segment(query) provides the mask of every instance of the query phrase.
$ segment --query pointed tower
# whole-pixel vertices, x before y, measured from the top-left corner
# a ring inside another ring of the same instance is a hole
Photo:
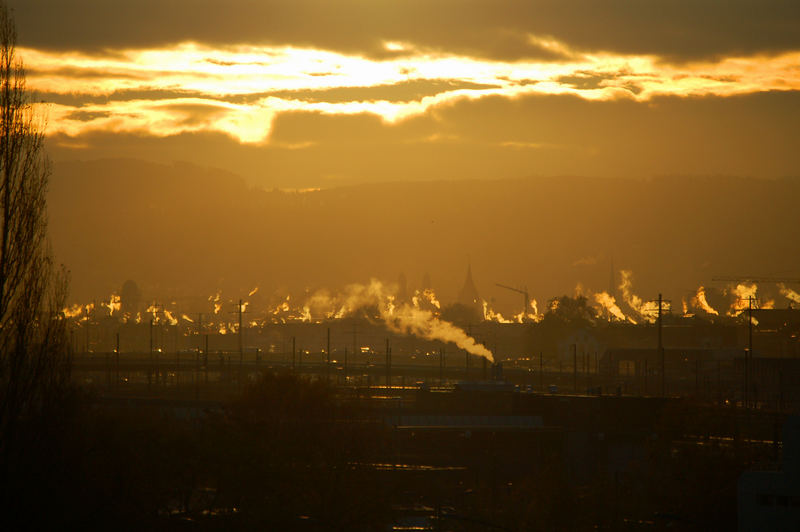
[[[481,300],[471,274],[471,264],[468,264],[467,276],[463,286],[459,292],[458,301],[461,304],[471,308],[475,308],[482,312],[482,305]]]

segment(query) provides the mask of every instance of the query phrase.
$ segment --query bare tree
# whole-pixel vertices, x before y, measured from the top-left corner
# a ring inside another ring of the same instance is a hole
[[[5,3],[0,0],[0,450],[5,454],[19,422],[41,413],[58,400],[58,395],[68,382],[70,362],[66,339],[65,320],[60,314],[66,295],[66,275],[63,269],[54,268],[47,237],[46,198],[50,165],[44,150],[43,120],[39,118],[31,95],[26,86],[22,62],[15,56],[16,31],[13,19]]]

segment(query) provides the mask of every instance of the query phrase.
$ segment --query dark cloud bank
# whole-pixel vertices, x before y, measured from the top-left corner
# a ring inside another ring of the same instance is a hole
[[[638,54],[655,54],[678,61],[734,54],[771,53],[800,48],[800,3],[793,0],[736,0],[725,2],[710,0],[595,1],[519,0],[501,2],[464,0],[386,2],[370,0],[349,0],[334,2],[326,0],[236,0],[223,3],[207,0],[137,0],[12,0],[24,45],[59,49],[110,50],[122,47],[157,46],[188,40],[217,45],[240,43],[292,44],[386,57],[382,40],[409,41],[421,47],[469,55],[510,60],[527,58],[558,59],[561,53],[530,42],[526,35],[552,36],[580,50],[601,50]]]

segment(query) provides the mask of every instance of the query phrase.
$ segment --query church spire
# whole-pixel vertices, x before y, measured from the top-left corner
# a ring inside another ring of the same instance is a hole
[[[459,293],[458,300],[459,303],[470,307],[481,307],[481,300],[474,282],[471,271],[471,264],[468,263],[467,275],[464,284]]]

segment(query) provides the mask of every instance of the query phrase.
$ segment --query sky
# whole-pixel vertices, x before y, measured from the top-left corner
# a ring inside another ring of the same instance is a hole
[[[8,0],[18,25],[18,52],[47,121],[47,150],[54,163],[49,209],[54,252],[71,270],[75,298],[105,297],[129,278],[156,291],[250,291],[254,285],[295,292],[368,280],[431,277],[444,294],[457,294],[470,262],[486,298],[513,298],[494,284],[529,285],[541,302],[584,285],[608,289],[611,267],[634,270],[640,292],[651,298],[663,290],[677,301],[716,275],[798,275],[795,240],[800,110],[800,3],[793,1],[732,0],[609,1],[253,0]]]
[[[800,4],[793,1],[514,1],[264,0],[202,1],[11,0],[19,32],[19,54],[26,64],[29,86],[47,106],[49,150],[54,161],[128,157],[166,163],[181,160],[231,171],[262,187],[301,188],[384,181],[573,175],[641,177],[679,175],[795,176],[800,104]]]

